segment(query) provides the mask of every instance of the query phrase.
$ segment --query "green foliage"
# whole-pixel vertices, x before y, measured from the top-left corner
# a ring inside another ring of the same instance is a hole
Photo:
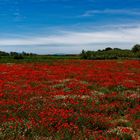
[[[140,44],[138,44],[134,45],[134,47],[132,49],[132,50],[134,53],[139,52],[140,52]]]
[[[93,60],[97,60],[112,59],[127,59],[132,58],[130,59],[136,58],[140,58],[140,54],[139,52],[135,53],[133,51],[129,50],[123,50],[116,48],[113,49],[108,47],[109,48],[103,49],[105,50],[91,51],[85,51],[83,50],[81,54],[81,58],[84,59]]]
[[[85,51],[83,50],[82,49],[81,58],[86,59],[87,59],[87,55]]]
[[[5,52],[1,51],[0,52],[0,56],[8,56],[9,54]]]
[[[14,58],[15,59],[19,60],[20,59],[24,59],[24,58],[20,53],[19,55],[15,55]]]
[[[0,56],[1,57],[0,62],[1,63],[19,63],[32,62],[30,63],[35,62],[46,62],[50,65],[52,65],[52,62],[62,60],[64,60],[77,59],[75,60],[80,59],[80,56],[76,55],[78,56],[56,56],[42,55],[22,55],[23,57],[23,59],[18,59],[16,58],[15,60],[14,56],[8,55],[10,56]]]

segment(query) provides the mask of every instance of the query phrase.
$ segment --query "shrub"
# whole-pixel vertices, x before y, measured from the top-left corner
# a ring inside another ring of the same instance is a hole
[[[139,52],[140,52],[140,44],[138,44],[134,45],[134,47],[132,49],[132,50],[134,53]]]
[[[15,59],[20,60],[18,59],[23,59],[25,58],[21,55],[15,55],[14,58]]]

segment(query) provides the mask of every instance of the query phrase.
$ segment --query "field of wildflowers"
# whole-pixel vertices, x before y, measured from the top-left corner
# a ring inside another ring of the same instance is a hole
[[[140,138],[140,61],[132,60],[119,60],[115,61],[111,60],[106,61],[70,60],[60,60],[48,63],[36,63],[14,64],[11,63],[7,64],[0,64],[0,140],[139,140]]]

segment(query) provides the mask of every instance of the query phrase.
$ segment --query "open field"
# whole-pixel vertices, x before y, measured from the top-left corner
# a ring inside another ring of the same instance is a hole
[[[14,63],[0,64],[0,140],[89,140],[140,140],[140,65],[140,61],[136,60],[105,60],[101,61],[79,60],[56,60],[54,61],[49,61],[45,63],[32,63],[16,64]]]
[[[63,60],[76,59],[80,59],[80,56],[76,55],[75,56],[69,55],[71,56],[67,55],[68,56],[64,55],[59,55],[61,56],[57,55],[34,55],[32,56],[23,56],[23,58],[21,59],[14,59],[14,56],[1,56],[0,59],[0,63],[25,63],[29,62],[28,63],[36,62],[40,63],[38,62],[45,62],[57,60]]]

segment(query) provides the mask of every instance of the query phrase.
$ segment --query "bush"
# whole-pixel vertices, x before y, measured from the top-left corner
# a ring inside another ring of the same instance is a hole
[[[139,52],[140,52],[140,44],[136,44],[132,49],[132,50],[134,53]]]
[[[18,59],[23,59],[25,58],[21,55],[15,55],[14,58],[15,59],[20,60]]]
[[[131,50],[127,50],[115,49],[107,48],[103,51],[85,51],[83,50],[81,54],[81,58],[84,59],[94,60],[98,59],[99,60],[109,59],[113,59],[126,58],[124,59],[133,58],[139,58],[140,54],[139,56],[139,52],[135,53],[134,54]]]

